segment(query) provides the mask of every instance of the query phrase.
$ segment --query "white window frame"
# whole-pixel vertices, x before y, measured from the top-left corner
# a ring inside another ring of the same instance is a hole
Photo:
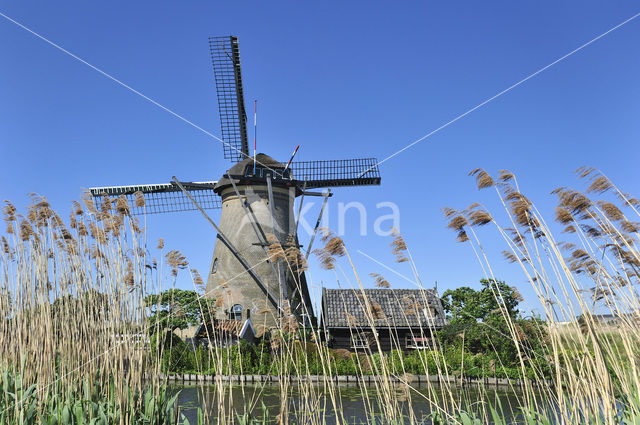
[[[352,348],[357,349],[367,349],[370,347],[369,340],[365,334],[361,332],[353,332],[351,338],[351,342]]]
[[[229,311],[229,316],[231,320],[242,320],[242,316],[243,308],[240,304],[234,304]],[[235,308],[239,306],[239,310]],[[239,314],[239,319],[238,317]]]

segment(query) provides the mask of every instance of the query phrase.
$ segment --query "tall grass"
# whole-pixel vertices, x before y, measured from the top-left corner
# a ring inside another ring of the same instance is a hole
[[[32,203],[22,215],[6,200],[3,211],[6,230],[0,241],[0,368],[16,372],[23,388],[31,388],[37,409],[45,409],[51,402],[51,398],[61,397],[52,388],[76,391],[88,385],[96,397],[102,396],[119,404],[119,410],[144,409],[144,397],[130,397],[134,393],[142,394],[149,382],[154,383],[155,396],[160,397],[160,387],[157,383],[157,363],[149,356],[143,298],[157,283],[149,271],[158,268],[144,243],[144,233],[138,221],[129,215],[129,206],[123,198],[112,201],[107,198],[99,210],[90,198],[84,199],[84,205],[76,201],[66,223],[50,206],[44,197],[32,195]]]
[[[554,217],[561,227],[561,240],[553,230],[554,226],[521,191],[515,176],[503,169],[495,179],[482,169],[472,171],[479,189],[493,188],[503,209],[503,224],[476,202],[462,211],[444,208],[450,227],[457,232],[459,241],[470,243],[487,276],[495,278],[491,262],[481,243],[479,227],[492,224],[507,247],[503,254],[507,261],[518,264],[544,309],[545,326],[550,339],[544,359],[552,366],[555,385],[540,396],[528,395],[527,409],[534,411],[544,402],[557,408],[546,412],[556,423],[621,423],[620,414],[624,415],[628,423],[636,423],[640,414],[639,396],[640,390],[638,370],[640,313],[638,293],[640,254],[638,250],[638,200],[620,190],[605,176],[595,169],[581,167],[576,174],[587,183],[586,193],[564,187],[552,191],[559,198]],[[595,318],[597,312],[617,315],[619,319],[614,332]],[[530,354],[523,350],[520,354],[522,368],[531,363]],[[516,325],[510,322],[511,338],[520,341],[520,332]]]
[[[443,211],[459,241],[470,244],[487,277],[495,280],[494,263],[480,242],[491,225],[490,237],[505,241],[505,258],[519,266],[541,303],[545,316],[534,324],[547,341],[544,352],[532,352],[518,323],[508,313],[500,290],[493,291],[506,325],[505,335],[515,344],[518,356],[517,374],[526,380],[517,407],[526,423],[637,423],[640,419],[639,329],[638,275],[640,260],[637,244],[639,202],[623,192],[595,170],[581,169],[578,174],[587,181],[586,193],[564,188],[554,191],[560,201],[555,213],[564,241],[557,238],[554,225],[522,194],[513,174],[503,170],[495,179],[483,170],[473,170],[480,189],[494,189],[502,212],[489,213],[479,203],[462,210],[447,208]],[[190,265],[177,251],[164,252],[164,246],[147,246],[144,230],[130,214],[125,199],[107,199],[98,210],[90,200],[75,204],[67,225],[42,198],[36,196],[23,217],[8,202],[4,209],[7,232],[1,239],[0,308],[3,319],[0,325],[0,360],[5,370],[16,370],[27,387],[34,383],[35,409],[43,409],[54,394],[46,388],[80,388],[88,382],[108,397],[129,408],[145,408],[126,394],[150,388],[158,396],[162,391],[162,350],[174,350],[171,345],[152,351],[145,336],[163,331],[161,324],[148,322],[144,296],[170,286],[179,272]],[[235,406],[228,382],[218,377],[243,372],[242,355],[272,360],[268,370],[279,376],[280,409],[272,413],[278,423],[349,423],[343,412],[343,387],[329,377],[341,373],[339,357],[347,354],[321,343],[327,338],[323,329],[301,327],[299,319],[286,304],[278,314],[276,328],[260,330],[268,342],[250,350],[237,350],[233,357],[216,334],[211,334],[211,347],[195,356],[196,368],[217,375],[210,387],[202,387],[204,420],[209,423],[249,423],[252,417],[261,422],[261,390],[238,384],[244,400]],[[372,330],[369,352],[349,357],[356,375],[375,374],[378,378],[371,388],[360,380],[364,417],[379,423],[424,423],[412,406],[413,401],[429,404],[435,423],[508,423],[506,410],[486,395],[474,400],[452,380],[417,390],[412,371],[452,376],[443,345],[426,355],[416,356],[406,365],[407,357],[384,354],[376,329],[394,329],[377,303],[367,297],[365,277],[356,270],[343,240],[326,229],[322,233],[323,247],[316,251],[323,267],[334,271],[337,280],[359,292],[367,323]],[[266,256],[284,262],[297,279],[306,266],[301,256],[283,241],[272,240]],[[421,282],[418,267],[403,236],[395,231],[390,244],[399,266],[409,267],[417,282]],[[621,322],[613,329],[600,323],[593,314],[606,311],[618,314]],[[223,305],[227,287],[215,288],[216,305]],[[372,276],[377,287],[387,287],[390,283],[380,274]],[[551,378],[553,384],[539,389],[533,382]],[[192,274],[194,287],[202,291],[198,274]],[[324,376],[319,383],[310,380],[320,370]],[[408,302],[405,315],[415,314],[415,307]],[[461,351],[462,364],[474,362]],[[551,375],[540,368],[541,360],[551,369]],[[217,308],[199,300],[200,309]],[[223,285],[234,286],[233,278]],[[260,314],[273,314],[266,308]]]

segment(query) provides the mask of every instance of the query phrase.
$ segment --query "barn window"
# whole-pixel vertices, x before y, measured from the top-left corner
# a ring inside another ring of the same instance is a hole
[[[357,348],[364,349],[369,348],[369,339],[366,334],[362,333],[356,333],[354,332],[352,336],[352,344],[353,348],[359,349]]]
[[[408,334],[405,338],[405,343],[406,348],[419,349],[431,349],[431,340],[430,338]]]
[[[229,314],[229,318],[232,320],[236,320],[240,321],[242,318],[242,306],[238,304],[235,304],[231,309]]]
[[[215,258],[212,265],[211,272],[212,274],[216,273],[218,264],[218,258]]]

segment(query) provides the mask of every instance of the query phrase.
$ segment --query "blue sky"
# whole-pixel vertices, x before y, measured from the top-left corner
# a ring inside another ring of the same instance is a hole
[[[636,2],[450,2],[440,4],[423,2],[63,2],[3,1],[0,11],[214,134],[220,135],[216,98],[207,40],[210,35],[238,35],[240,42],[246,102],[259,99],[259,150],[282,160],[300,143],[299,160],[335,159],[365,156],[384,158],[640,11]],[[382,272],[396,288],[411,286],[359,253],[358,249],[409,276],[407,265],[395,265],[388,246],[390,239],[373,234],[373,220],[388,210],[375,209],[378,202],[394,202],[400,207],[401,227],[426,286],[438,281],[439,290],[477,283],[483,272],[468,246],[456,243],[439,209],[445,206],[462,208],[478,200],[496,209],[492,193],[478,192],[467,172],[479,166],[493,173],[505,167],[517,175],[522,189],[550,219],[555,200],[549,192],[559,186],[580,186],[571,172],[582,164],[600,168],[627,192],[640,193],[634,162],[638,157],[640,94],[639,18],[615,31],[382,165],[382,186],[335,190],[329,213],[330,222],[336,222],[339,202],[361,201],[368,210],[368,236],[359,236],[357,214],[351,210],[344,239],[362,276],[370,286],[369,272]],[[59,211],[66,211],[83,187],[127,184],[168,182],[173,174],[184,180],[216,180],[231,164],[223,159],[220,143],[0,17],[0,198],[25,206],[30,192],[42,193]],[[216,233],[197,212],[149,217],[148,232],[151,241],[163,236],[168,247],[184,251],[194,268],[208,270]],[[481,234],[498,276],[519,287],[533,308],[538,304],[521,273],[498,255],[504,247],[489,229]],[[319,269],[313,260],[309,276],[315,285],[336,286],[335,276]]]

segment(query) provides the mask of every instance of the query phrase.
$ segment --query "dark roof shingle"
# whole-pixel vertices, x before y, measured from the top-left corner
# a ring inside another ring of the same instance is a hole
[[[429,327],[442,328],[446,323],[441,301],[435,289],[365,289],[364,293],[372,306],[379,305],[382,312],[374,322],[376,327]],[[370,327],[370,322],[365,313],[366,305],[362,296],[362,291],[358,289],[328,289],[324,288],[322,298],[322,321],[326,327],[349,327],[351,322],[351,326],[362,327]]]

